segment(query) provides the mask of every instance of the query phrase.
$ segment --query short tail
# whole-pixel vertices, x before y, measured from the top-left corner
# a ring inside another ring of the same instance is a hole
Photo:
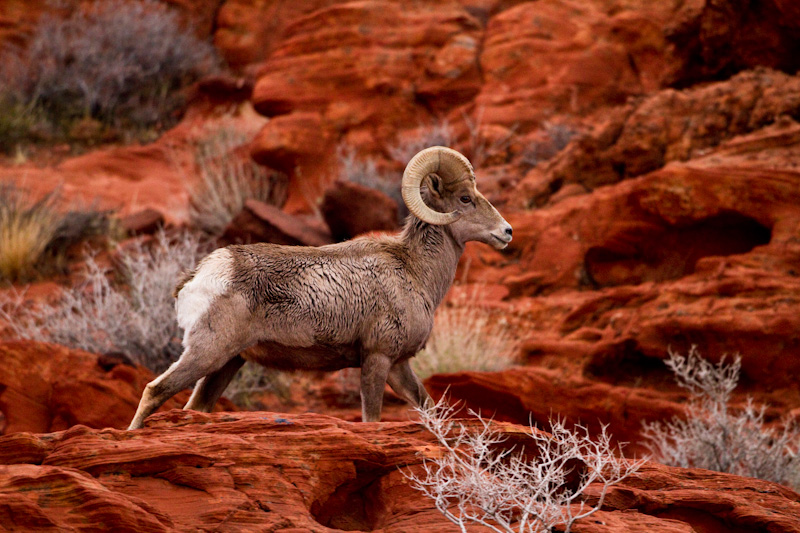
[[[179,293],[184,286],[195,276],[197,269],[195,268],[193,269],[184,271],[181,276],[178,282],[174,288],[172,292],[172,297],[177,298]]]

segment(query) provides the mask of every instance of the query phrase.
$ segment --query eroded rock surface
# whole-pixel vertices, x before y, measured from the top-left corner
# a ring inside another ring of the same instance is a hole
[[[186,531],[204,529],[235,531],[366,531],[403,532],[457,531],[424,496],[414,490],[399,469],[419,472],[421,456],[439,453],[430,436],[413,422],[374,424],[350,423],[320,415],[284,415],[270,412],[203,414],[176,410],[150,417],[146,429],[129,432],[111,429],[94,430],[78,425],[66,431],[41,435],[21,433],[0,437],[0,493],[4,501],[1,521],[9,527],[42,531],[73,531],[89,523],[94,527],[118,531]],[[782,531],[800,532],[800,494],[771,483],[705,471],[676,469],[648,463],[640,472],[610,491],[603,509],[577,525],[575,531],[598,532]],[[507,424],[501,427],[513,442],[524,442],[524,428]],[[597,493],[597,487],[590,487],[590,498]]]
[[[144,387],[155,376],[143,367],[124,363],[121,358],[98,355],[57,345],[30,341],[7,341],[0,344],[0,411],[4,418],[0,433],[31,432],[41,433],[63,430],[78,424],[94,428],[125,428],[133,417]],[[179,408],[188,401],[189,394],[186,390],[168,401],[162,409]],[[236,409],[230,402],[224,399],[219,408]]]

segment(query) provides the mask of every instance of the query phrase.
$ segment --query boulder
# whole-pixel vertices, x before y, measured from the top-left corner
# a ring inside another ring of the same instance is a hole
[[[800,112],[800,78],[768,69],[758,69],[741,73],[727,80],[685,90],[666,89],[603,113],[593,133],[583,136],[572,143],[549,163],[545,170],[545,179],[551,193],[568,183],[580,183],[589,190],[657,170],[670,162],[683,161],[704,156],[735,137],[756,132],[768,125],[789,122]],[[542,188],[540,175],[533,171],[530,184],[523,180],[521,187],[534,191]],[[520,195],[516,190],[518,199],[537,195]],[[540,198],[532,205],[540,205],[545,202]],[[774,139],[778,144],[785,141]]]
[[[94,428],[126,428],[133,416],[145,385],[155,377],[146,368],[117,362],[123,360],[112,356],[102,356],[57,345],[28,341],[7,341],[0,344],[0,408],[5,418],[5,433],[26,432],[42,433],[62,430],[78,424]],[[166,403],[163,409],[180,408],[188,399],[188,392],[183,392]],[[224,404],[227,408],[234,408],[227,400]]]
[[[128,235],[154,234],[159,228],[163,228],[165,223],[165,216],[160,212],[151,208],[147,208],[123,217],[120,222],[122,227]]]
[[[286,245],[320,246],[331,242],[330,236],[323,231],[307,223],[300,217],[286,213],[274,206],[252,199],[245,201],[245,207],[229,224],[222,236],[223,241],[229,243],[244,243],[265,242]]]
[[[321,211],[335,241],[347,240],[358,235],[372,231],[392,231],[398,229],[398,207],[395,201],[382,192],[355,183],[338,180],[326,192],[320,207]]]

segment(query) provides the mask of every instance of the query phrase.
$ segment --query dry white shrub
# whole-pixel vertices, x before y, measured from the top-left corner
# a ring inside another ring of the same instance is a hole
[[[475,304],[481,300],[481,288],[477,286],[469,290],[461,292],[454,298],[437,309],[432,333],[424,349],[412,359],[412,368],[423,379],[435,374],[452,373],[465,370],[482,371],[498,371],[510,367],[514,362],[520,349],[520,341],[504,317],[495,317],[490,310]]]
[[[102,267],[91,257],[87,258],[83,281],[75,287],[61,289],[53,303],[47,303],[31,308],[15,307],[6,302],[0,307],[0,311],[10,323],[15,337],[55,343],[96,353],[120,352],[157,373],[167,368],[181,353],[181,332],[177,324],[171,292],[181,272],[193,267],[206,250],[197,236],[187,233],[170,241],[163,232],[158,234],[155,244],[150,247],[139,242],[119,253],[118,279],[114,279],[108,269]],[[3,307],[12,307],[11,311],[3,311]]]
[[[258,393],[270,392],[285,400],[290,399],[292,377],[292,373],[269,368],[253,363],[247,362],[237,373],[225,389],[224,396],[229,399],[240,407],[250,410],[258,410],[260,406],[254,399]]]
[[[543,134],[544,140],[525,146],[522,155],[522,162],[531,167],[535,167],[541,162],[550,160],[568,145],[579,133],[566,124],[544,121],[540,129]]]
[[[645,444],[653,453],[654,459],[668,465],[690,468],[701,468],[763,479],[795,487],[800,487],[800,458],[797,451],[800,446],[800,430],[787,420],[780,429],[765,427],[765,406],[756,407],[750,398],[743,410],[733,411],[728,404],[731,394],[738,382],[742,359],[737,355],[731,364],[726,364],[724,356],[716,366],[700,356],[695,345],[685,357],[670,350],[666,364],[672,370],[679,385],[689,390],[692,396],[687,411],[687,418],[674,417],[671,421],[644,423]]]
[[[446,118],[439,121],[425,126],[421,126],[417,128],[413,136],[408,137],[397,143],[388,147],[388,151],[393,160],[405,165],[419,152],[424,149],[434,146],[440,146],[451,147],[454,140],[454,135],[451,127]]]
[[[630,461],[616,456],[620,452],[611,443],[606,428],[593,440],[585,428],[578,426],[575,431],[568,429],[561,420],[552,421],[549,435],[531,426],[528,435],[532,441],[527,450],[504,447],[507,437],[495,428],[493,423],[472,412],[478,419],[477,429],[472,429],[453,419],[455,408],[442,399],[434,406],[418,410],[422,424],[433,434],[441,448],[441,455],[423,458],[423,475],[402,471],[416,488],[433,500],[438,510],[465,533],[469,524],[480,524],[498,532],[536,533],[550,531],[558,525],[569,533],[575,521],[589,516],[601,508],[609,488],[617,484],[638,470],[643,460]],[[585,493],[594,484],[592,496]]]
[[[236,126],[222,122],[210,129],[195,142],[194,153],[195,166],[200,179],[189,192],[189,217],[192,225],[211,235],[220,235],[229,223],[243,208],[246,200],[254,199],[280,207],[285,203],[288,191],[288,178],[279,172],[270,170],[257,164],[246,154],[241,153],[241,147],[250,141],[257,131],[242,131],[240,124]]]

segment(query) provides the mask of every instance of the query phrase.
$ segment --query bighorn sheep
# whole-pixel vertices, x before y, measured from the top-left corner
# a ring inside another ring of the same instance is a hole
[[[269,244],[233,245],[213,251],[176,286],[178,324],[184,329],[184,351],[178,361],[146,387],[129,429],[141,428],[146,417],[179,391],[197,382],[186,408],[209,412],[245,360],[280,369],[336,370],[349,367],[361,367],[362,420],[379,422],[385,383],[416,407],[430,399],[408,362],[425,344],[433,327],[434,312],[449,289],[466,241],[481,241],[503,250],[512,239],[512,228],[476,188],[474,170],[464,155],[445,147],[432,147],[419,152],[407,165],[402,182],[402,195],[411,213],[401,234],[394,236],[370,236],[321,247],[294,247]]]

